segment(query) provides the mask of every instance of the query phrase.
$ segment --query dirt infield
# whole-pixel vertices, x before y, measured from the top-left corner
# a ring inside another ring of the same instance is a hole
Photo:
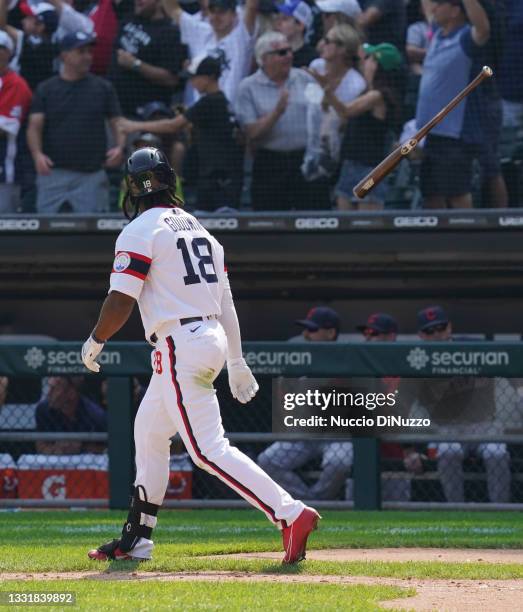
[[[435,580],[403,579],[355,576],[318,576],[296,575],[250,574],[239,572],[203,572],[185,573],[90,571],[62,573],[53,572],[24,574],[20,573],[0,573],[0,582],[7,580],[70,580],[75,579],[104,581],[121,580],[199,581],[231,581],[303,583],[351,585],[363,584],[368,585],[388,585],[416,589],[416,595],[410,598],[381,602],[383,608],[421,611],[476,612],[481,609],[491,612],[513,612],[523,599],[523,580]]]
[[[348,549],[314,550],[307,552],[307,559],[319,561],[378,561],[391,562],[424,561],[453,563],[523,563],[523,549],[502,550],[498,549],[452,549],[430,548],[381,548],[377,549]],[[281,553],[243,553],[231,555],[220,555],[221,558],[229,557],[236,558],[277,559],[281,558]]]
[[[125,580],[196,581],[234,581],[303,583],[353,585],[359,584],[372,585],[388,585],[415,589],[416,595],[410,598],[381,602],[383,608],[421,611],[476,612],[481,609],[491,612],[513,612],[523,599],[523,580],[471,580],[407,579],[361,576],[348,576],[260,574],[224,571],[214,572],[209,571],[178,573],[133,571],[125,572],[107,570],[104,565],[97,571],[78,572],[14,573],[0,573],[0,582],[7,580],[60,580],[77,579],[98,581]],[[384,561],[392,562],[427,561],[445,563],[453,562],[486,564],[497,563],[523,563],[523,550],[460,549],[400,548],[380,549],[344,549],[308,551],[308,559],[322,561]],[[281,553],[247,553],[231,555],[221,555],[219,557],[281,559]]]

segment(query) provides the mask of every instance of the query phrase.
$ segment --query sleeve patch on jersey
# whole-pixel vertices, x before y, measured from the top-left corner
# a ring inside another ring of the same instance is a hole
[[[131,252],[121,251],[116,254],[113,266],[113,273],[123,273],[131,275],[143,280],[146,278],[151,263],[151,259],[139,254]]]
[[[118,273],[126,270],[129,266],[131,262],[131,256],[126,252],[121,252],[116,255],[114,262],[113,271]]]

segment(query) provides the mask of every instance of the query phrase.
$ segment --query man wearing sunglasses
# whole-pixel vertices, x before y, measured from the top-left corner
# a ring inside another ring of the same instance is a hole
[[[293,57],[292,48],[286,37],[278,32],[266,32],[256,42],[255,55],[259,70],[241,82],[236,107],[236,114],[254,151],[251,191],[252,208],[256,211],[263,210],[316,210],[330,206],[328,198],[322,198],[323,188],[312,182],[306,182],[300,170],[302,164],[307,143],[307,102],[306,91],[313,78],[304,71],[292,67]]]
[[[485,435],[485,438],[495,436],[499,425],[496,421],[496,404],[498,397],[495,379],[471,376],[453,377],[424,380],[419,389],[418,400],[423,407],[428,410],[434,424],[438,425],[439,431],[459,437],[468,434]],[[488,493],[491,503],[508,503],[510,499],[510,457],[505,443],[485,442],[480,444],[451,441],[436,444],[436,448],[439,476],[447,502],[461,503],[465,501],[463,463],[464,458],[471,453],[481,458],[486,472]],[[419,336],[423,341],[452,341],[452,324],[442,306],[435,305],[420,310],[417,316]]]

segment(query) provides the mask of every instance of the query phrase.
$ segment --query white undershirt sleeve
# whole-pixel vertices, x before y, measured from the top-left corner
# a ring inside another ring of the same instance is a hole
[[[225,274],[224,285],[224,289],[221,304],[221,313],[219,320],[225,331],[227,338],[228,346],[227,357],[227,361],[242,358],[241,337],[239,323],[228,278]]]

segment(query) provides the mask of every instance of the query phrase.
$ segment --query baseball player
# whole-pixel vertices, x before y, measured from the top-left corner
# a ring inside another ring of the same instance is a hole
[[[447,432],[458,437],[463,434],[473,433],[488,438],[497,434],[499,425],[496,421],[496,406],[495,379],[491,378],[468,376],[425,380],[420,388],[419,402],[430,414],[440,433]],[[439,474],[444,493],[448,502],[461,503],[465,502],[463,462],[466,455],[472,453],[480,456],[485,466],[489,498],[492,503],[509,503],[511,491],[510,455],[505,443],[485,441],[479,444],[451,441],[437,443],[436,448]],[[443,308],[438,305],[424,308],[417,313],[418,335],[423,341],[452,342],[452,322]]]
[[[94,560],[127,559],[146,560],[151,558],[153,547],[152,534],[168,483],[170,438],[178,431],[195,465],[219,478],[269,518],[282,532],[285,554],[283,562],[290,564],[304,559],[307,539],[321,518],[315,510],[294,499],[248,457],[230,445],[224,435],[218,402],[213,385],[226,360],[231,394],[242,403],[250,401],[258,390],[258,384],[242,356],[240,330],[224,262],[224,248],[200,224],[197,219],[183,210],[183,203],[175,194],[176,176],[163,153],[156,148],[144,148],[133,153],[127,163],[128,194],[123,209],[131,221],[117,238],[109,292],[94,330],[82,348],[82,359],[88,369],[98,373],[100,366],[95,360],[108,340],[124,325],[137,300],[147,339],[154,344],[152,379],[135,418],[136,475],[129,513],[120,537],[88,552],[88,556]]]
[[[353,442],[342,441],[302,440],[275,442],[265,449],[257,458],[258,464],[274,479],[293,495],[313,500],[335,499],[349,474],[353,461]],[[336,311],[326,306],[310,308],[305,319],[295,321],[303,330],[303,338],[310,342],[324,342],[337,341],[341,325],[340,317]],[[302,468],[309,460],[321,458],[321,473],[318,479],[312,486],[308,486],[296,471]]]

